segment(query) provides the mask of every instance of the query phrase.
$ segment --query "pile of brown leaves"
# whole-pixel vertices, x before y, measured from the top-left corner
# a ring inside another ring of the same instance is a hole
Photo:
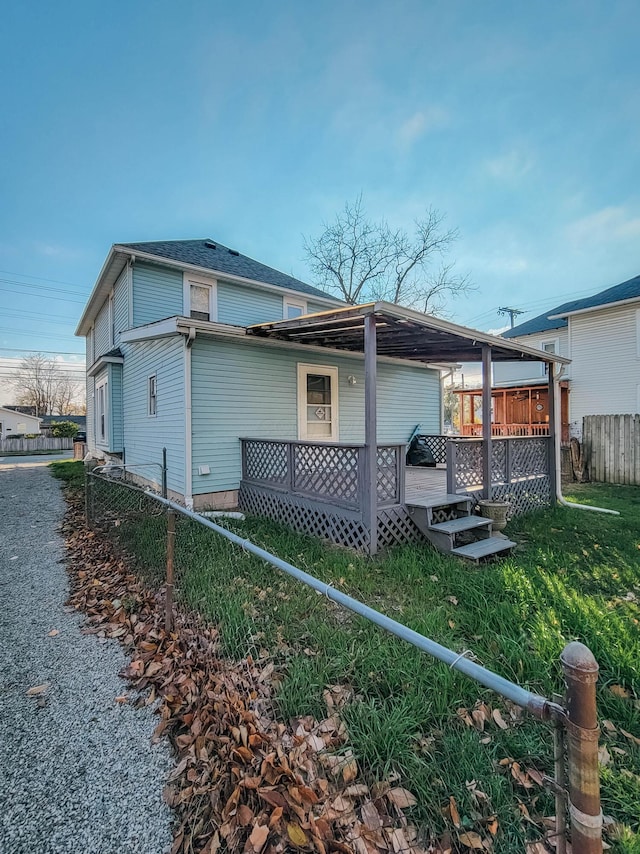
[[[284,724],[275,718],[271,696],[274,666],[268,659],[233,662],[215,657],[217,631],[179,617],[172,633],[165,632],[162,593],[148,591],[106,538],[86,530],[79,505],[72,503],[65,525],[72,590],[69,603],[88,617],[87,633],[120,640],[132,660],[121,675],[129,681],[133,695],[124,694],[113,701],[156,706],[160,719],[153,738],[168,737],[178,759],[164,792],[177,817],[172,854],[213,854],[220,848],[252,854],[275,854],[289,850],[367,854],[389,851],[415,854],[443,848],[420,847],[417,828],[411,825],[403,812],[416,804],[413,794],[390,781],[370,787],[358,781],[359,768],[347,743],[347,732],[339,714],[350,693],[340,685],[324,691],[328,717],[320,722],[308,716]]]

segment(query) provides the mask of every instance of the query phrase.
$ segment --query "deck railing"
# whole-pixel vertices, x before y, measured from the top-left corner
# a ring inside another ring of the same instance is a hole
[[[549,503],[552,497],[551,490],[552,439],[548,436],[528,436],[526,437],[494,438],[491,444],[491,491],[492,497],[510,501],[512,515],[531,510]],[[447,491],[451,493],[480,491],[483,487],[483,440],[471,438],[451,438],[447,444]]]
[[[365,493],[365,446],[360,444],[303,442],[245,438],[241,440],[242,466],[242,479],[247,483],[330,503],[343,507],[358,510],[364,506],[363,497]],[[379,445],[377,451],[377,495],[379,508],[401,504],[404,499],[404,445]]]
[[[492,437],[499,437],[549,436],[549,424],[543,423],[492,423],[491,428]],[[468,437],[482,437],[482,424],[462,424],[462,435]]]

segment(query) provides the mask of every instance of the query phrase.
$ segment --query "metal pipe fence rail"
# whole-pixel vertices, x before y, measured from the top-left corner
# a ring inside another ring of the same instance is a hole
[[[145,580],[163,585],[165,600],[165,625],[169,631],[174,625],[176,610],[176,569],[175,564],[176,520],[183,519],[228,540],[244,552],[256,557],[334,602],[526,710],[538,719],[552,724],[554,745],[554,778],[545,777],[544,782],[556,796],[556,851],[565,854],[567,841],[566,822],[568,816],[572,849],[577,854],[602,854],[602,819],[598,764],[598,727],[596,703],[597,662],[589,649],[579,642],[568,643],[559,657],[565,684],[565,699],[556,694],[551,700],[526,689],[470,659],[470,651],[458,653],[415,631],[220,525],[162,496],[122,479],[113,479],[103,470],[87,471],[87,525],[108,532],[115,532],[140,520],[152,521],[151,530],[147,535],[145,556],[152,566],[147,568]]]

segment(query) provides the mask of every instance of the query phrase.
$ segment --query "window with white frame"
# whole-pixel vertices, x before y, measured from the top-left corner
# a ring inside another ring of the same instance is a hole
[[[298,364],[298,432],[300,440],[313,441],[338,441],[338,369],[334,367],[302,364]]]
[[[206,321],[213,321],[217,320],[216,287],[215,282],[208,280],[191,277],[185,274],[183,282],[183,298],[185,315],[197,320]]]
[[[96,416],[95,428],[96,442],[99,444],[106,444],[108,437],[108,380],[105,378],[96,385],[95,392],[95,418]]]
[[[548,353],[554,354],[558,353],[558,338],[552,339],[542,342],[541,347],[542,350]]]
[[[284,297],[284,309],[283,316],[285,320],[294,319],[307,313],[307,306],[306,301]]]
[[[148,377],[148,382],[147,411],[149,416],[157,416],[157,375],[153,374]]]

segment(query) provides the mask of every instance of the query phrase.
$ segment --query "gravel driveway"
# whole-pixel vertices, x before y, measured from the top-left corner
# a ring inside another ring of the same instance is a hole
[[[116,675],[127,662],[119,645],[81,634],[82,617],[63,608],[68,593],[62,537],[57,533],[65,508],[58,483],[42,465],[0,468],[0,853],[5,854],[77,854],[161,854],[171,845],[170,812],[162,802],[161,791],[171,763],[165,745],[150,746],[150,737],[157,720],[149,709],[139,710],[114,700],[125,692],[125,683]],[[47,683],[49,687],[39,696],[27,696],[28,689]]]

